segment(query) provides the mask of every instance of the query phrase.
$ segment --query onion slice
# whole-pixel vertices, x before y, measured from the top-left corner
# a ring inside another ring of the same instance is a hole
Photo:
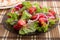
[[[33,22],[38,20],[39,18],[39,14],[35,14],[37,15],[37,18],[34,20],[32,20]]]

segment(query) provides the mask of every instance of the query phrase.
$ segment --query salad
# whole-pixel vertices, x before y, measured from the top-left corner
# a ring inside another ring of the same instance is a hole
[[[38,3],[32,3],[32,5],[29,1],[25,1],[15,7],[11,9],[11,10],[8,14],[7,12],[7,17],[8,17],[6,21],[7,24],[11,25],[11,26],[14,30],[18,31],[19,34],[23,35],[35,32],[37,31],[38,32],[44,32],[48,31],[49,27],[50,27],[55,24],[57,20],[56,15],[56,14],[53,10],[49,8],[43,7]]]

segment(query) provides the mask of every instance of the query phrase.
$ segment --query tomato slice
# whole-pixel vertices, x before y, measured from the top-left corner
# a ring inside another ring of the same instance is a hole
[[[49,10],[50,13],[55,16],[56,14],[53,10]]]
[[[30,14],[33,14],[36,10],[36,8],[35,7],[31,7],[28,9]]]
[[[17,26],[22,26],[26,24],[26,21],[24,20],[19,20],[17,24],[19,25]]]

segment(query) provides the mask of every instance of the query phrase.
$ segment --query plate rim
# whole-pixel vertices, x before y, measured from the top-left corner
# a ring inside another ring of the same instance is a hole
[[[5,9],[12,8],[20,4],[24,1],[26,1],[24,0],[23,1],[19,1],[18,3],[8,6],[0,6],[0,9]]]

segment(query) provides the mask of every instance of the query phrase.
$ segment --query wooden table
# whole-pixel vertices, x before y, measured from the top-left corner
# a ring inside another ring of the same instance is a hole
[[[5,9],[7,10],[0,10],[0,40],[54,40],[52,39],[56,40],[60,40],[60,20],[57,26],[55,26],[57,27],[52,30],[48,32],[40,34],[41,35],[37,35],[27,36],[23,36],[17,35],[13,33],[10,32],[3,27],[3,24],[1,24],[2,22],[2,18],[3,20],[4,14],[10,9]],[[52,8],[57,14],[57,15],[60,15],[60,1],[37,1],[41,4],[40,5],[48,7],[48,6]],[[32,2],[33,2],[33,1],[32,0]],[[59,17],[60,16],[58,16],[58,17]]]

